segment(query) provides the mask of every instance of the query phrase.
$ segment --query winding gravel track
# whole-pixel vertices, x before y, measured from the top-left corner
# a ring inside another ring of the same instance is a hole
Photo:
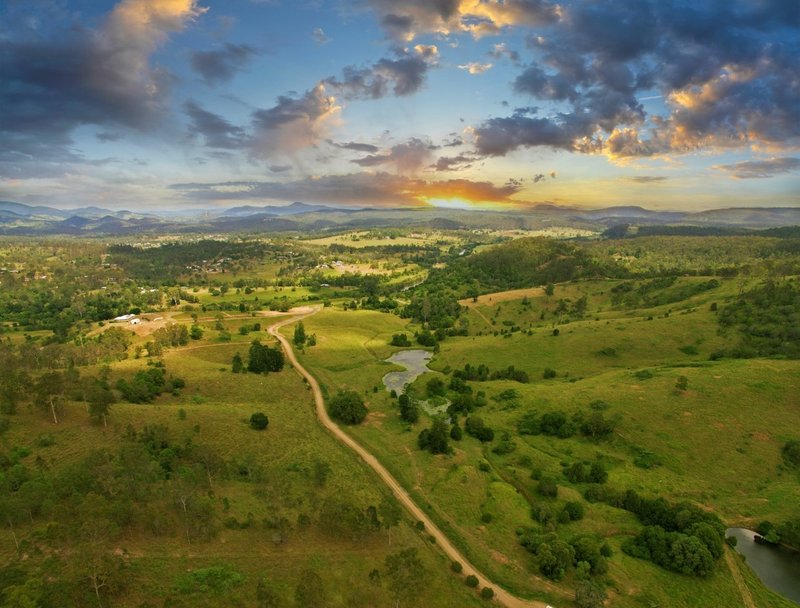
[[[325,428],[336,438],[352,450],[368,465],[372,468],[392,491],[395,496],[415,519],[424,523],[427,533],[434,537],[437,544],[451,560],[461,562],[464,576],[473,574],[479,579],[479,587],[491,587],[494,591],[494,597],[501,604],[509,608],[547,608],[548,605],[542,602],[522,599],[510,593],[491,581],[470,563],[428,516],[414,501],[408,493],[375,456],[370,453],[332,421],[328,414],[319,384],[316,380],[298,361],[290,343],[279,331],[283,327],[301,320],[320,311],[319,306],[302,313],[277,322],[268,328],[269,333],[281,343],[288,359],[293,366],[308,383],[312,390],[318,418]]]

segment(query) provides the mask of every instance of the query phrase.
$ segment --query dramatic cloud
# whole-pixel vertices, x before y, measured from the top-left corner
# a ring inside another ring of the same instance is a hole
[[[492,68],[492,63],[486,63],[470,62],[470,63],[459,65],[458,68],[464,70],[473,75],[481,74],[487,71]]]
[[[460,200],[478,202],[494,202],[512,204],[517,202],[510,198],[521,189],[517,184],[494,185],[489,182],[456,179],[440,181],[423,180],[386,173],[362,173],[311,177],[289,182],[243,181],[235,182],[174,184],[169,188],[182,192],[185,197],[197,201],[217,201],[262,200],[288,201],[301,200],[308,202],[361,206],[418,206],[432,200]]]
[[[351,161],[363,167],[370,167],[386,165],[392,165],[398,173],[411,174],[416,173],[429,163],[432,157],[433,146],[429,143],[417,138],[412,138],[408,141],[391,147],[387,152],[380,154],[374,154]]]
[[[514,81],[516,92],[559,105],[547,114],[489,119],[475,129],[478,153],[499,156],[521,147],[546,146],[584,152],[605,151],[612,159],[686,152],[702,148],[760,147],[787,148],[800,144],[800,76],[797,59],[800,54],[800,6],[796,3],[768,2],[718,3],[678,6],[671,2],[620,3],[612,0],[566,3],[528,43],[534,59]],[[648,115],[637,96],[643,99],[665,99],[665,113]],[[501,56],[507,49],[496,45],[492,56]],[[485,4],[496,12],[495,2]]]
[[[302,149],[310,147],[324,140],[331,122],[340,109],[333,97],[327,95],[324,84],[319,84],[299,98],[284,96],[279,97],[276,105],[270,108],[257,110],[253,113],[252,120],[253,133],[250,152],[254,158],[269,158],[279,155],[292,155]]]
[[[769,178],[777,175],[800,170],[800,158],[790,157],[782,157],[759,161],[745,161],[729,165],[717,165],[712,168],[729,173],[732,177],[740,179]]]
[[[221,49],[212,51],[199,51],[192,54],[191,59],[191,66],[204,80],[208,85],[214,85],[229,82],[237,72],[241,70],[256,53],[255,49],[248,45],[238,45],[227,42]]]
[[[362,68],[351,66],[344,68],[342,78],[338,79],[334,77],[329,78],[324,82],[336,90],[346,99],[378,99],[392,93],[397,96],[407,96],[416,92],[423,86],[428,69],[435,64],[439,51],[435,45],[417,45],[412,52],[397,49],[398,59],[382,58],[370,67]]]
[[[470,0],[365,0],[381,17],[381,23],[389,36],[397,40],[410,41],[418,34],[427,33],[447,34],[461,32],[470,32],[475,38],[500,32],[503,28],[511,26],[532,26],[555,22],[561,17],[561,9],[557,4],[541,0],[506,0],[502,1]]]
[[[590,117],[575,115],[560,115],[554,118],[532,117],[526,112],[518,111],[512,116],[489,119],[473,131],[477,153],[486,156],[503,156],[509,152],[521,147],[543,146],[571,151],[597,151],[603,144],[592,137],[595,129]]]
[[[240,127],[233,125],[221,117],[202,108],[195,101],[187,101],[184,105],[184,110],[191,120],[189,131],[190,135],[199,135],[203,137],[205,145],[210,148],[239,149],[244,145],[246,140],[244,130]]]
[[[120,126],[140,130],[152,129],[166,113],[168,87],[171,76],[162,69],[150,67],[150,56],[173,32],[180,31],[185,24],[205,11],[193,0],[174,0],[167,2],[152,0],[122,0],[94,31],[76,24],[44,35],[38,30],[18,31],[0,30],[0,135],[6,155],[28,160],[59,157],[68,160],[76,157],[69,149],[72,131],[83,125]]]

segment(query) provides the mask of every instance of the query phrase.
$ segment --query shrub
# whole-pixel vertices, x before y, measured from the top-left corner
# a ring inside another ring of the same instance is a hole
[[[492,588],[488,587],[484,587],[481,591],[481,597],[488,600],[493,598],[494,596],[494,592]]]
[[[782,456],[787,465],[794,467],[800,467],[800,440],[794,439],[795,440],[790,440],[785,443],[782,449]]]
[[[251,428],[255,430],[264,430],[268,427],[269,421],[267,415],[261,412],[258,412],[251,415],[249,423]]]
[[[537,492],[542,496],[556,498],[558,493],[558,488],[556,483],[554,479],[550,477],[542,477],[537,486]]]
[[[565,504],[564,508],[564,512],[569,516],[569,520],[573,521],[577,521],[583,518],[584,514],[584,509],[582,504],[576,501],[570,501]]]
[[[470,574],[465,579],[465,583],[468,587],[475,588],[479,585],[479,580],[476,575]]]
[[[461,563],[457,561],[453,561],[451,564],[451,570],[456,573],[461,573],[463,569],[463,567]]]

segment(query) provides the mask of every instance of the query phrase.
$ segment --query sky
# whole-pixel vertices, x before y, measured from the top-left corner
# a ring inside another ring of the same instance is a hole
[[[411,0],[5,0],[0,3],[0,200],[65,208],[90,206],[147,211],[305,202],[338,206],[523,209],[543,203],[588,208],[623,205],[688,211],[730,207],[800,205],[800,3],[795,0]]]

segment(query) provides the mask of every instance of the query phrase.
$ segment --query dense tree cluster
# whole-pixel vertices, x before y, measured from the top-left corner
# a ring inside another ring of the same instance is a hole
[[[478,416],[469,416],[465,422],[465,429],[466,433],[482,442],[491,442],[494,438],[494,430],[487,426],[483,420],[483,419]]]
[[[800,358],[800,287],[793,281],[789,280],[782,282],[769,281],[758,287],[739,296],[733,303],[722,308],[719,313],[719,322],[722,328],[736,328],[741,336],[741,344],[728,354],[735,357],[773,356],[780,355],[792,358]]]
[[[641,496],[634,491],[618,492],[610,489],[594,486],[584,494],[588,500],[600,500],[633,513],[645,527],[636,537],[627,540],[622,544],[623,551],[632,556],[651,561],[664,568],[689,575],[704,577],[711,573],[716,561],[722,556],[725,526],[717,516],[689,503],[671,504],[662,498],[649,499]]]
[[[151,366],[144,370],[137,371],[131,380],[119,379],[115,385],[125,400],[131,403],[144,403],[151,402],[165,391],[175,391],[185,386],[185,382],[182,378],[171,377],[167,378],[165,369],[161,366]]]
[[[770,521],[763,521],[759,523],[756,529],[762,541],[771,544],[781,544],[789,546],[800,551],[800,517],[798,517],[779,524],[775,524]]]
[[[284,356],[279,347],[273,348],[261,344],[259,340],[254,340],[250,345],[247,367],[247,371],[254,373],[264,373],[282,371],[284,364]]]
[[[561,539],[554,533],[542,533],[532,528],[526,528],[519,531],[519,540],[521,545],[535,556],[537,565],[541,574],[553,580],[561,580],[572,569],[587,576],[601,576],[607,573],[608,569],[607,559],[611,554],[611,548],[597,537],[586,535],[577,536],[568,542]]]
[[[563,470],[564,477],[572,483],[587,483],[602,484],[607,482],[608,474],[605,467],[601,461],[596,461],[590,464],[583,462],[576,462],[571,465],[565,466]]]
[[[439,417],[435,417],[432,422],[431,429],[423,429],[418,436],[418,445],[420,449],[429,451],[433,454],[448,454],[451,450],[449,444],[450,431],[448,423],[443,419]]]
[[[517,423],[518,432],[523,435],[537,435],[541,434],[558,437],[564,439],[569,438],[579,433],[585,437],[594,440],[608,439],[614,432],[618,423],[617,418],[608,418],[601,412],[596,411],[591,413],[579,412],[570,417],[565,411],[556,410],[539,415],[536,411],[527,412]]]
[[[611,290],[613,305],[631,308],[638,307],[654,307],[681,301],[697,295],[717,288],[720,284],[716,278],[705,281],[684,282],[676,285],[678,278],[674,275],[667,275],[639,282],[631,281],[624,281],[614,286]]]
[[[515,366],[511,365],[504,369],[492,371],[485,364],[481,364],[474,366],[468,363],[462,370],[454,370],[452,376],[463,380],[476,381],[503,380],[511,380],[522,383],[529,383],[529,376],[525,371],[516,369]]]

